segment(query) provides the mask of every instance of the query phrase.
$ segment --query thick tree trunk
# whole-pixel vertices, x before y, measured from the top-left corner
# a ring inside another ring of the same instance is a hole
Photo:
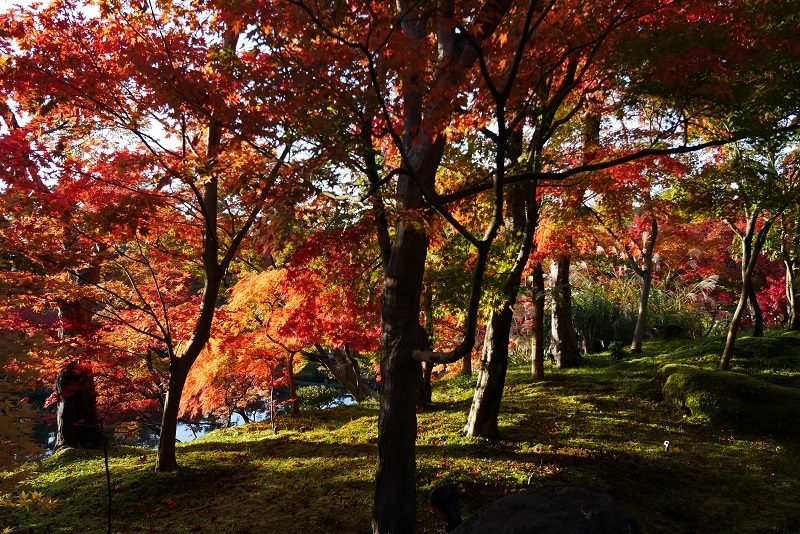
[[[504,386],[508,362],[508,342],[513,314],[513,302],[502,307],[501,311],[493,311],[491,314],[483,348],[476,388],[465,429],[466,435],[475,437],[480,436],[492,440],[496,440],[500,438],[498,430],[498,419]]]
[[[104,438],[102,432],[97,409],[96,398],[93,376],[90,370],[78,362],[73,361],[60,371],[56,381],[55,391],[59,398],[57,410],[57,429],[54,449],[59,450],[65,448],[79,448],[98,449],[102,447]]]
[[[532,319],[532,340],[531,344],[532,358],[532,381],[539,381],[544,380],[544,328],[545,306],[545,291],[543,269],[541,262],[537,262],[534,268],[532,276],[532,290],[533,296]]]
[[[70,361],[59,373],[56,380],[55,391],[59,397],[56,420],[57,426],[54,449],[77,448],[100,449],[103,445],[103,437],[97,406],[97,397],[91,365],[80,361]],[[61,305],[58,310],[60,322],[59,338],[63,339],[90,334],[92,327],[92,321],[94,302],[86,297]],[[99,283],[101,271],[99,264],[89,268],[77,271],[75,284],[80,287]]]
[[[378,455],[372,527],[374,533],[410,534],[416,532],[415,444],[416,438],[416,400],[421,374],[420,363],[414,359],[414,351],[424,352],[426,344],[420,323],[420,302],[428,242],[423,225],[408,224],[404,212],[411,210],[421,214],[428,205],[423,199],[423,190],[435,192],[436,175],[445,148],[446,136],[442,131],[426,131],[425,117],[442,117],[451,111],[453,90],[477,60],[479,44],[492,34],[511,5],[509,0],[494,1],[478,11],[471,23],[476,29],[470,42],[456,38],[455,4],[397,0],[406,52],[423,57],[427,53],[430,35],[427,25],[435,20],[439,53],[436,61],[437,79],[434,89],[415,69],[403,71],[401,85],[403,104],[403,131],[400,145],[405,173],[398,177],[396,196],[397,213],[394,240],[389,251],[383,250],[384,274],[382,303],[381,365],[382,389],[378,429]],[[469,331],[474,329],[474,311],[478,294],[473,292],[470,297]],[[476,272],[482,275],[488,244],[478,252],[484,255]],[[453,356],[462,355],[465,344],[461,344]],[[468,331],[464,342],[474,339],[474,332]],[[485,237],[490,240],[496,232],[496,225]],[[430,91],[439,92],[440,98],[433,98]]]
[[[461,369],[459,374],[463,376],[472,376],[472,354],[468,354],[461,360],[462,366],[461,364]]]
[[[753,323],[753,337],[763,337],[764,333],[764,320],[763,313],[757,299],[757,297],[754,285],[751,283],[748,295],[748,305],[751,315]]]
[[[412,358],[412,350],[425,348],[425,341],[420,337],[419,312],[420,298],[428,241],[425,234],[399,220],[384,280],[382,302],[381,368],[382,386],[378,427],[378,455],[373,516],[373,532],[378,533],[411,533],[416,531],[415,445],[417,428],[415,403],[422,371],[419,363]]]
[[[551,338],[550,353],[554,360],[556,368],[567,368],[579,366],[582,362],[582,356],[578,346],[572,322],[571,303],[571,288],[569,280],[570,259],[567,255],[554,259],[551,268],[551,279],[553,283],[553,300],[551,328]]]

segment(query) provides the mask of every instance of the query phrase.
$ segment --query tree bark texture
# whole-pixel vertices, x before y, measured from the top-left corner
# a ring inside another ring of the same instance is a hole
[[[637,273],[642,280],[638,313],[633,339],[631,345],[631,352],[636,353],[640,353],[642,349],[642,344],[645,336],[647,321],[649,296],[651,291],[652,284],[653,264],[653,255],[658,233],[658,224],[656,219],[654,218],[651,223],[650,235],[648,241],[645,245],[644,254],[644,268],[634,267]]]
[[[55,391],[59,398],[57,410],[57,429],[54,449],[59,450],[65,448],[77,448],[98,449],[102,447],[104,438],[101,429],[97,407],[94,382],[92,372],[77,361],[71,361],[59,372],[56,382]]]
[[[459,374],[463,376],[471,376],[473,371],[472,366],[472,354],[467,354],[461,361],[462,365]]]
[[[535,185],[527,184],[523,187],[511,187],[507,192],[508,215],[507,220],[508,235],[515,239],[521,238],[516,249],[516,257],[512,268],[506,275],[501,288],[502,302],[500,308],[491,313],[484,343],[476,388],[465,429],[468,436],[480,436],[492,440],[499,440],[498,421],[507,370],[510,335],[514,311],[524,269],[528,262],[532,248],[535,230],[538,219],[538,209]]]
[[[533,269],[531,290],[533,294],[532,319],[532,339],[531,343],[532,359],[532,381],[540,381],[544,380],[544,328],[545,306],[545,291],[543,269],[541,262],[537,262]]]
[[[787,325],[790,330],[800,330],[800,278],[797,273],[797,266],[798,262],[790,259],[785,259],[784,262],[786,270],[786,293],[788,317],[788,321]]]
[[[513,307],[504,305],[501,310],[492,312],[490,318],[482,353],[476,388],[465,429],[466,435],[474,437],[478,436],[493,440],[499,440],[498,420],[508,363],[508,336],[503,336],[502,332],[510,332],[510,328],[513,317]]]
[[[566,256],[554,258],[551,268],[553,302],[551,318],[551,338],[550,353],[554,360],[556,368],[567,368],[579,366],[582,362],[582,356],[578,346],[572,323],[571,301],[571,288],[569,280],[570,258]]]
[[[412,350],[425,347],[419,335],[419,309],[421,288],[428,243],[428,237],[422,232],[399,222],[384,283],[382,300],[381,379],[382,386],[378,427],[378,456],[373,515],[373,531],[383,533],[410,533],[416,531],[415,443],[417,430],[416,413],[416,398],[422,373],[420,363],[412,358]]]
[[[103,444],[104,437],[102,433],[97,404],[97,398],[91,365],[81,360],[74,360],[67,363],[57,376],[55,387],[55,391],[59,398],[56,418],[57,428],[54,449],[77,448],[100,449]],[[94,302],[87,298],[82,298],[64,304],[58,309],[60,323],[59,338],[66,338],[90,334],[91,329]],[[75,274],[75,282],[77,286],[85,286],[99,283],[101,271],[99,264],[86,269],[82,269]]]
[[[748,294],[748,306],[751,316],[753,324],[753,337],[764,337],[764,317],[760,306],[757,300],[757,296],[754,284],[751,284]]]
[[[767,221],[757,233],[756,230],[757,216],[753,216],[748,220],[745,232],[741,234],[742,252],[742,281],[740,299],[729,326],[724,349],[719,364],[719,370],[729,370],[731,360],[733,356],[736,339],[743,315],[752,291],[752,280],[757,261],[774,218]]]

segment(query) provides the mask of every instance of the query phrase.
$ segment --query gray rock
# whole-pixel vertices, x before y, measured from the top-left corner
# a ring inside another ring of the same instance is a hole
[[[640,530],[633,514],[614,500],[609,494],[588,488],[577,486],[552,486],[520,494],[514,494],[484,506],[471,517],[450,533],[453,534],[571,534],[639,534]]]

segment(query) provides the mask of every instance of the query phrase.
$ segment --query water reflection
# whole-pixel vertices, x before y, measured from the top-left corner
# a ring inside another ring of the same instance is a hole
[[[264,400],[260,405],[245,411],[244,416],[240,412],[235,412],[228,418],[218,418],[208,417],[200,421],[192,422],[178,422],[175,439],[179,442],[188,442],[220,428],[238,426],[248,423],[268,421],[271,416],[268,401]],[[112,438],[114,443],[132,445],[154,449],[158,447],[159,437],[157,426],[152,421],[160,421],[161,413],[154,413],[149,418],[149,424],[139,421],[132,421],[120,423],[114,428]],[[56,426],[55,419],[51,415],[48,420],[34,425],[33,440],[45,450],[45,457],[52,454],[56,438]],[[315,407],[315,409],[325,409],[334,408],[338,406],[355,404],[355,399],[347,392],[341,389],[341,393],[334,402],[326,406]],[[288,399],[288,394],[276,392],[275,398],[277,407],[274,412],[275,416],[288,412],[288,406],[282,402]]]

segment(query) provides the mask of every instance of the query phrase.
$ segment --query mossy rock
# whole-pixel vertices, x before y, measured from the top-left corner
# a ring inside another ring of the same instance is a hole
[[[707,420],[712,423],[751,432],[800,436],[800,389],[778,386],[738,373],[701,369],[685,365],[669,364],[659,369],[659,378],[664,396],[689,413],[693,418]]]
[[[734,359],[744,359],[748,360],[752,359],[769,361],[777,359],[784,360],[796,366],[799,362],[797,356],[800,345],[800,336],[798,332],[785,332],[781,335],[773,335],[757,338],[745,336],[738,340],[734,351]]]

